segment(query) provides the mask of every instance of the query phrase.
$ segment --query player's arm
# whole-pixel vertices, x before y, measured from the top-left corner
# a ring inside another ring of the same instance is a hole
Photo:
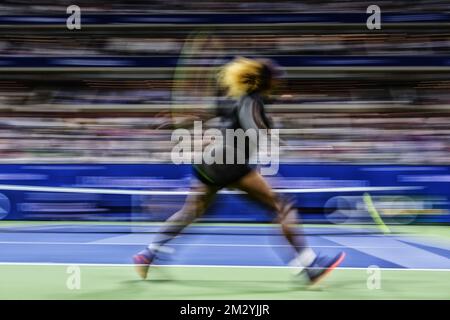
[[[255,99],[245,98],[240,107],[238,113],[239,122],[241,126],[244,130],[252,129],[256,130],[261,129],[269,129],[269,124],[266,117],[264,113],[264,108],[261,102]]]

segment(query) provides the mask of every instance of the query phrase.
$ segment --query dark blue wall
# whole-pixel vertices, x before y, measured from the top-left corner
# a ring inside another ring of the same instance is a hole
[[[183,195],[117,195],[96,193],[58,192],[50,192],[32,188],[24,190],[10,190],[20,186],[46,186],[68,188],[84,188],[130,190],[186,190],[191,180],[191,167],[186,165],[158,164],[43,164],[12,165],[0,165],[0,218],[11,220],[23,219],[104,220],[162,220],[180,207],[184,199]],[[291,194],[305,219],[314,221],[353,222],[364,220],[369,217],[362,198],[365,188],[378,187],[401,187],[409,190],[391,190],[369,191],[376,206],[383,215],[394,222],[443,222],[450,223],[449,207],[450,187],[450,175],[448,166],[415,166],[317,165],[285,164],[280,167],[279,176],[269,178],[275,188],[312,189],[316,192],[302,192]],[[241,195],[221,194],[204,219],[210,221],[268,221],[272,215],[258,205],[251,202]],[[347,192],[340,188],[358,188]]]

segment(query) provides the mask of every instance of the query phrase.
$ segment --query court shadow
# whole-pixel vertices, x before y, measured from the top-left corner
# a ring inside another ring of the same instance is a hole
[[[85,299],[95,299],[99,297],[103,299],[116,299],[127,298],[138,299],[176,299],[197,298],[204,299],[207,297],[213,299],[228,296],[254,296],[272,294],[276,296],[283,293],[299,291],[301,287],[297,286],[289,286],[289,283],[284,282],[240,281],[214,280],[152,279],[150,280],[126,280],[118,282],[114,287],[104,290],[92,290],[88,292],[78,294],[78,298]]]
[[[168,282],[176,283],[177,286],[190,287],[195,288],[214,289],[214,297],[225,295],[236,294],[242,295],[243,294],[271,294],[284,293],[292,291],[296,291],[300,289],[300,286],[290,286],[288,282],[282,281],[266,281],[242,280],[238,281],[222,280],[169,280]],[[161,283],[161,280],[150,280],[149,283],[157,281]],[[190,296],[197,296],[192,290]],[[163,280],[163,283],[168,280]]]

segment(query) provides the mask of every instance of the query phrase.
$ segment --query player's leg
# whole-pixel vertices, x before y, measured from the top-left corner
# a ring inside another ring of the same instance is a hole
[[[233,185],[233,187],[237,188],[247,193],[249,197],[263,204],[276,213],[276,217],[275,222],[279,223],[284,236],[296,251],[299,252],[307,247],[306,239],[302,234],[296,235],[296,230],[291,226],[298,223],[298,221],[293,203],[281,197],[272,191],[272,189],[267,182],[258,172],[253,170]]]
[[[214,199],[219,188],[212,186],[206,185],[200,182],[191,188],[190,193],[187,197],[182,208],[168,219],[165,224],[159,232],[152,244],[153,247],[162,246],[178,235],[183,229],[204,213]]]
[[[164,252],[168,249],[163,246],[182,232],[181,231],[204,213],[213,200],[219,188],[218,187],[206,185],[198,181],[195,186],[191,187],[190,192],[185,201],[185,203],[181,209],[170,217],[158,232],[153,242],[146,248],[134,256],[133,258],[138,274],[144,279],[146,278],[149,266],[159,252]]]
[[[304,234],[300,230],[300,234],[296,234],[300,228],[294,228],[293,226],[299,223],[294,203],[274,193],[270,186],[262,176],[257,171],[252,171],[237,182],[233,186],[247,193],[252,198],[264,204],[274,211],[277,215],[275,222],[280,223],[282,231],[287,240],[297,252],[297,257],[290,262],[297,268],[299,273],[305,270],[311,282],[315,283],[341,263],[346,255],[342,252],[333,257],[319,256],[308,246]]]

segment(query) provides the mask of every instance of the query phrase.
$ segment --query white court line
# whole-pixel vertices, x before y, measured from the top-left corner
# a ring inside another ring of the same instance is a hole
[[[0,232],[5,230],[11,233],[22,233],[28,229],[36,230],[57,229],[72,229],[95,228],[99,229],[111,227],[114,228],[142,229],[156,229],[169,223],[166,222],[162,222],[152,225],[151,222],[147,225],[141,224],[143,225],[108,225],[96,224],[95,220],[92,224],[70,224],[70,220],[65,224],[33,225],[18,225],[2,226],[0,221]],[[279,230],[279,225],[274,223],[267,223],[266,225],[250,226],[241,226],[225,225],[221,226],[217,225],[208,225],[208,223],[199,222],[190,225],[189,228],[196,229],[196,228],[232,231],[237,228],[240,231],[261,231],[261,234],[265,232],[264,228],[271,229],[276,229],[275,231]],[[333,231],[333,229],[342,229],[346,231],[355,233],[361,231],[368,231],[370,232],[377,231],[375,225],[367,224],[360,227],[349,228],[344,225],[339,225],[329,225],[323,228],[319,226],[298,225],[304,229],[320,229],[326,231]],[[86,232],[88,233],[103,234],[101,230],[98,232]],[[115,233],[120,234],[124,232],[118,231],[117,232],[111,231],[107,233]],[[131,231],[126,233],[134,234],[143,232],[136,232]],[[380,232],[373,235],[382,235]],[[61,231],[62,234],[67,232]],[[340,235],[337,232],[336,235]]]
[[[19,191],[49,192],[72,193],[84,193],[107,194],[136,195],[177,195],[200,194],[200,192],[193,192],[188,190],[178,191],[139,190],[123,189],[86,188],[68,187],[54,187],[38,186],[12,185],[0,184],[0,190]],[[274,189],[275,192],[286,193],[310,193],[333,192],[356,192],[379,191],[399,191],[424,189],[420,186],[398,187],[381,186],[379,187],[347,187],[325,188],[314,188],[278,189]],[[223,190],[218,193],[225,194],[245,194],[244,192],[235,190]]]
[[[144,246],[148,243],[138,242],[140,243],[106,242],[65,242],[25,241],[0,241],[0,244],[6,244],[29,245],[107,245],[130,246],[135,246],[140,245]],[[292,247],[289,245],[249,244],[223,244],[219,243],[215,244],[203,243],[181,243],[177,244],[172,242],[169,246],[185,246],[189,247],[193,246],[206,247]],[[352,246],[352,248],[365,249],[398,249],[402,247],[371,246]],[[318,248],[343,248],[346,246],[332,245],[311,245],[307,247]]]
[[[15,265],[22,266],[72,266],[103,267],[134,267],[134,264],[123,264],[85,263],[65,263],[43,262],[36,263],[32,262],[0,262],[0,266],[4,265],[6,266],[10,265],[15,266]],[[296,269],[295,267],[285,266],[255,266],[241,265],[243,266],[235,265],[158,265],[153,266],[155,267],[186,268],[230,268],[263,269]],[[450,269],[417,268],[382,268],[378,268],[383,271],[427,271],[450,272]],[[337,267],[337,269],[344,270],[367,270],[369,267]]]

